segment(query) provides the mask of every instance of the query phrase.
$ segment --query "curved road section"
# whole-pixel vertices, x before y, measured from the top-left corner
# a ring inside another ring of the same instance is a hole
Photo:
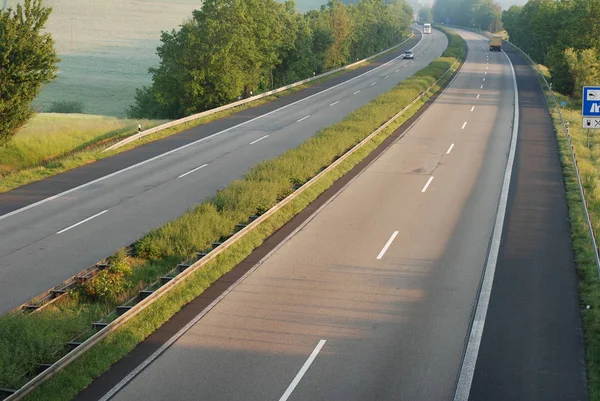
[[[259,161],[273,157],[295,147],[322,128],[340,121],[343,117],[423,68],[442,53],[447,46],[446,36],[437,31],[430,35],[417,34],[415,39],[404,45],[384,62],[368,69],[350,73],[313,88],[174,136],[17,190],[0,195],[0,261],[0,313],[10,310],[135,241],[152,229],[177,217],[194,205],[199,203],[242,175]],[[403,60],[399,54],[407,47],[414,48],[415,60]],[[57,187],[67,192],[57,193]]]
[[[504,53],[488,53],[486,42],[474,34],[461,32],[470,47],[468,57],[456,79],[408,131],[292,236],[202,318],[175,337],[170,346],[142,365],[102,398],[121,401],[142,399],[273,400],[451,400],[454,392],[496,216],[511,139],[515,106],[514,76]]]

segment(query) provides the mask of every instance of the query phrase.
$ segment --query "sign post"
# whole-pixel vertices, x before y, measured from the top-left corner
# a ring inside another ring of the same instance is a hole
[[[589,129],[600,129],[600,86],[583,86],[582,107],[582,122],[583,128],[588,130],[587,135],[588,149],[589,147]]]

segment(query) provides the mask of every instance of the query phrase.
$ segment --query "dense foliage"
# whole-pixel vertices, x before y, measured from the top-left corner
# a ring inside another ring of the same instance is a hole
[[[137,90],[135,104],[126,111],[130,118],[178,118],[228,103],[241,96],[246,97],[257,92],[291,83],[368,56],[396,44],[406,37],[412,18],[412,10],[404,0],[361,0],[353,4],[345,4],[337,0],[333,0],[319,9],[303,14],[297,12],[293,0],[282,3],[272,0],[205,0],[201,9],[193,12],[193,16],[176,31],[163,32],[158,52],[160,63],[158,67],[150,69],[153,79],[152,85]]]
[[[428,7],[424,7],[419,10],[418,15],[418,21],[421,23],[432,23],[433,21],[433,16],[432,9]]]
[[[492,0],[436,0],[433,7],[433,15],[435,22],[458,25],[468,27],[476,27],[480,29],[495,32],[502,31],[502,9],[500,5]]]
[[[503,12],[503,21],[511,42],[518,46],[530,55],[536,62],[546,65],[550,69],[554,88],[564,94],[580,98],[582,85],[600,84],[600,0],[573,0],[565,1],[543,0],[530,0],[523,7],[513,6]]]
[[[18,4],[15,10],[10,8],[0,11],[0,145],[7,142],[27,121],[33,114],[31,105],[44,83],[51,81],[55,76],[58,60],[54,47],[54,42],[49,34],[42,31],[49,17],[51,9],[42,6],[42,0],[24,0],[23,4]]]

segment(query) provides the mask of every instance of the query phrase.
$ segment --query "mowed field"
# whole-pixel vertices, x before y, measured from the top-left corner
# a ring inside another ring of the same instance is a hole
[[[86,114],[96,114],[123,117],[125,110],[134,100],[135,89],[151,83],[151,78],[147,69],[159,63],[155,48],[160,45],[160,32],[175,29],[186,19],[190,17],[193,10],[201,8],[202,0],[44,0],[45,5],[54,8],[46,28],[53,35],[61,60],[58,78],[45,87],[35,103],[37,109],[42,112],[54,101],[60,100],[77,101],[84,104]],[[319,7],[325,0],[304,0],[297,2],[297,9],[304,11]],[[20,0],[8,0],[8,7],[14,7]]]

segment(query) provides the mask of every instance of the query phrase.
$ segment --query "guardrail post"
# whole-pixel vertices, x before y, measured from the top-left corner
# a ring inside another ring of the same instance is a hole
[[[128,311],[132,308],[132,306],[122,305],[117,307],[117,314],[120,316],[127,312]]]

